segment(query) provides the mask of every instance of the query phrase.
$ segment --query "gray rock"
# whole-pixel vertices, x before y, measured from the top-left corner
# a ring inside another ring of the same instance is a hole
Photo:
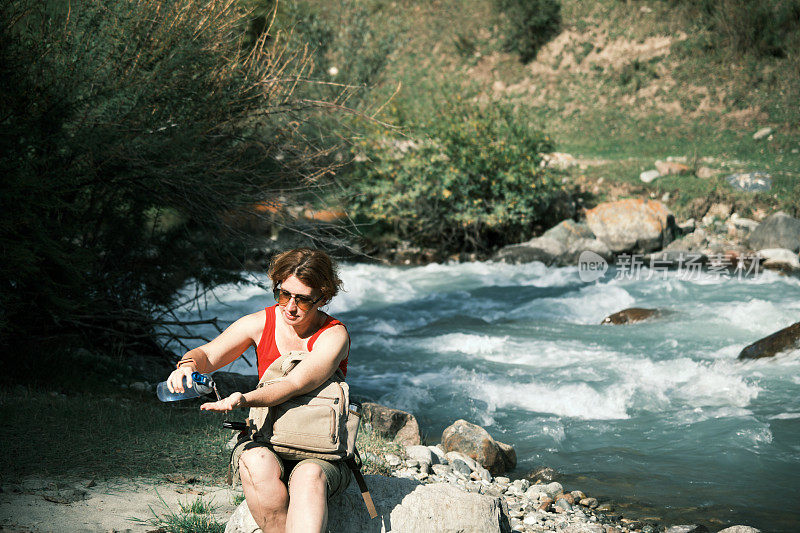
[[[524,243],[511,245],[504,247],[495,255],[494,259],[500,261],[516,264],[533,262],[537,261],[549,265],[555,264],[566,251],[566,247],[557,240],[547,237],[538,237]]]
[[[576,222],[571,219],[566,219],[546,231],[541,237],[553,239],[568,247],[575,241],[583,239],[594,239],[595,236],[586,223],[582,223]]]
[[[411,445],[406,447],[406,452],[409,458],[414,459],[422,463],[434,464],[433,455],[430,449],[426,446],[418,445]]]
[[[453,467],[447,463],[447,465],[441,464],[433,464],[431,467],[432,471],[437,475],[442,476],[453,472]]]
[[[548,496],[551,498],[563,492],[563,487],[560,483],[556,482],[552,482],[543,486]]]
[[[446,460],[445,453],[443,449],[437,445],[432,446],[428,446],[428,448],[436,459],[431,463],[435,465],[437,461],[441,464],[447,464],[448,461]]]
[[[752,135],[753,140],[760,140],[768,137],[773,133],[773,129],[769,127],[765,127],[760,129]]]
[[[649,170],[641,172],[639,177],[641,181],[645,183],[649,183],[661,176],[659,170],[651,169],[653,170]]]
[[[777,248],[785,248],[796,252],[800,251],[800,220],[782,212],[776,212],[768,217],[752,232],[747,241],[748,246],[754,250]]]
[[[762,172],[752,172],[750,173],[738,173],[730,175],[725,178],[728,183],[735,189],[750,192],[760,192],[770,190],[772,185],[772,178],[769,174]]]
[[[544,485],[531,485],[525,493],[526,497],[532,500],[538,500],[542,496],[549,496],[549,495]]]
[[[589,251],[593,252],[609,263],[613,258],[613,253],[604,242],[595,238],[590,239],[577,239],[570,244],[567,250],[557,262],[561,265],[570,265],[578,263],[581,255],[584,251]]]
[[[511,446],[495,441],[485,429],[464,420],[459,420],[444,430],[441,441],[442,447],[447,451],[458,451],[471,458],[494,475],[499,474],[516,466],[516,455]]]
[[[718,533],[761,533],[761,530],[749,526],[743,525],[734,525],[736,526],[729,527],[719,531]]]
[[[568,501],[563,498],[559,498],[555,503],[554,506],[564,510],[565,511],[572,511],[572,506]]]
[[[520,497],[525,495],[525,491],[520,488],[519,486],[512,484],[511,484],[507,487],[506,494],[508,495]]]
[[[739,214],[733,213],[730,218],[730,222],[735,228],[749,232],[753,232],[760,224],[756,221],[748,218],[737,216]]]
[[[601,204],[585,212],[587,223],[594,234],[607,245],[612,252],[648,252],[661,249],[673,240],[674,215],[660,202],[635,199],[626,199]]]
[[[366,480],[379,515],[376,519],[370,519],[356,484],[352,483],[344,493],[329,503],[328,533],[374,533],[390,531],[394,533],[417,533],[427,531],[478,533],[491,532],[510,533],[510,526],[500,498],[465,492],[453,486],[439,483],[424,485],[412,480],[367,475]],[[257,533],[261,531],[253,520],[246,503],[242,502],[226,525],[225,533]]]
[[[675,525],[670,527],[666,529],[665,533],[706,533],[709,531],[704,525],[690,524],[688,525]]]
[[[787,272],[792,272],[800,270],[800,261],[797,254],[791,250],[783,248],[775,248],[771,249],[763,249],[758,251],[758,255],[762,258],[762,264],[765,268]]]
[[[512,485],[518,487],[522,492],[523,493],[530,487],[530,483],[528,480],[524,479],[518,479],[514,481],[513,480]]]
[[[387,407],[376,403],[367,402],[363,404],[363,421],[370,424],[376,432],[385,437],[399,443],[407,445],[417,445],[421,444],[420,432],[418,423],[414,415],[400,410]]]
[[[468,456],[464,454],[457,451],[450,451],[445,454],[445,457],[451,465],[454,460],[460,460],[465,463],[470,469],[472,471],[476,470],[479,466],[475,460]]]
[[[400,458],[397,455],[393,454],[385,454],[384,459],[388,465],[392,467],[396,467],[400,465],[402,462]]]
[[[491,482],[492,480],[492,476],[490,472],[485,468],[479,465],[477,465],[477,467],[475,471],[482,480],[487,482]]]
[[[681,234],[685,235],[694,232],[696,229],[696,220],[693,218],[691,218],[677,225],[677,226]]]
[[[749,345],[742,350],[737,359],[741,360],[750,359],[758,359],[767,357],[771,357],[782,352],[795,349],[800,348],[800,321],[794,324],[776,332]]]
[[[468,477],[472,472],[468,465],[463,461],[459,459],[455,459],[450,462],[454,472],[460,473]]]

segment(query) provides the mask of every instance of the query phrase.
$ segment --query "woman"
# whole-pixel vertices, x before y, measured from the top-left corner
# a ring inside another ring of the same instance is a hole
[[[321,251],[304,248],[278,254],[271,262],[269,274],[278,304],[239,319],[212,341],[186,353],[167,381],[170,391],[183,392],[183,379],[194,371],[208,373],[227,365],[238,357],[250,346],[256,346],[259,379],[272,361],[291,351],[302,350],[310,353],[283,381],[244,394],[237,392],[220,401],[203,404],[200,409],[212,411],[229,411],[235,408],[272,406],[280,404],[290,398],[312,391],[332,376],[339,367],[346,373],[349,348],[349,335],[344,325],[320,310],[338,291],[341,282],[328,255]],[[330,462],[310,458],[299,462],[283,460],[264,445],[243,436],[232,453],[232,468],[240,477],[248,506],[255,520],[263,532],[324,532],[327,521],[327,499],[343,490],[349,482],[350,471],[342,461]]]

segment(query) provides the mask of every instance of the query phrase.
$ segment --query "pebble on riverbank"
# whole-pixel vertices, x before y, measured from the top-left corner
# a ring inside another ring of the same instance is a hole
[[[598,500],[578,490],[567,491],[559,482],[541,483],[532,483],[527,479],[512,480],[504,476],[493,477],[488,471],[475,461],[457,452],[446,452],[439,446],[416,445],[406,447],[407,459],[403,460],[395,455],[385,457],[386,462],[392,466],[392,476],[416,480],[423,483],[446,483],[451,484],[466,492],[478,493],[502,498],[512,531],[516,533],[536,533],[550,531],[569,531],[585,533],[624,533],[631,532],[654,533],[667,531],[676,533],[685,531],[702,532],[707,530],[703,525],[683,525],[667,527],[650,521],[629,519],[615,513],[609,504],[601,505]],[[753,533],[759,531],[748,526],[736,526],[728,529],[732,532],[738,528]]]

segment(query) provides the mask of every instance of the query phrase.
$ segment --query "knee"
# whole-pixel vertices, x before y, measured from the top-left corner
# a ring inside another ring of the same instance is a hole
[[[257,448],[244,451],[239,459],[239,471],[242,482],[253,485],[264,483],[271,483],[280,482],[281,474],[280,466],[275,458],[267,450]]]
[[[292,473],[289,485],[289,491],[291,495],[308,494],[306,495],[315,494],[324,496],[327,492],[327,482],[326,477],[322,469],[318,464],[312,463],[305,463],[298,465]]]

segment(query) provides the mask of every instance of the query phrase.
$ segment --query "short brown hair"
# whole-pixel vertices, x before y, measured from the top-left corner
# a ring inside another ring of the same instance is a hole
[[[306,285],[321,292],[326,304],[338,293],[342,283],[337,274],[336,266],[328,254],[320,250],[308,248],[298,248],[278,254],[271,259],[268,275],[272,281],[273,290],[277,289],[279,285],[289,277],[294,275]]]

